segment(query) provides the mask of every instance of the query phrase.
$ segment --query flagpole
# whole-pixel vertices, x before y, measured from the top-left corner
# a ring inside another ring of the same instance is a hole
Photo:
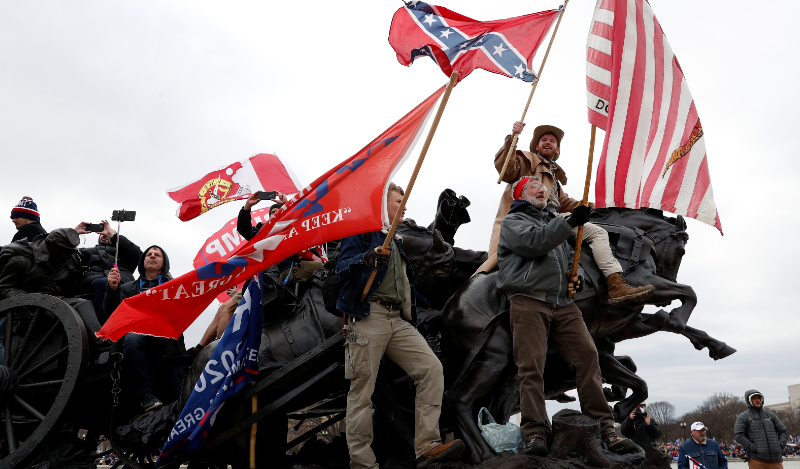
[[[412,190],[418,174],[442,115],[450,94],[457,80],[459,73],[453,70],[448,84],[421,152],[403,197],[395,215],[390,229],[382,247],[376,249],[376,253],[380,254],[387,250],[396,230],[408,199]],[[361,301],[364,301],[377,273],[378,268],[373,268],[366,285],[362,293]]]
[[[539,81],[543,72],[543,69],[551,49],[555,37],[568,4],[569,0],[565,0],[556,25],[538,73],[537,78],[534,82],[521,118],[519,122],[524,122],[528,110],[533,96],[536,90]],[[518,141],[519,133],[514,133],[512,141],[503,166],[498,179],[497,184],[501,183],[507,167],[510,158],[516,148],[516,146]]]
[[[588,205],[588,195],[591,178],[593,157],[595,142],[596,126],[592,125],[591,130],[589,153],[587,171],[583,197],[581,205]],[[582,237],[583,237],[584,226],[582,224],[578,229],[574,256],[572,268],[570,272],[572,282],[576,282],[578,279],[578,266],[580,257]],[[574,290],[567,294],[569,298],[574,296]]]
[[[256,446],[257,426],[257,422],[255,422],[251,425],[250,442],[250,469],[256,469]],[[258,410],[258,395],[257,393],[252,396],[251,401],[251,413],[255,414]]]

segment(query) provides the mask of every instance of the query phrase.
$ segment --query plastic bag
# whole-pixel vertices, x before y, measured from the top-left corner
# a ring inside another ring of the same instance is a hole
[[[510,421],[503,425],[497,424],[493,417],[484,406],[479,412],[477,423],[483,437],[490,447],[498,454],[504,451],[509,451],[515,454],[521,454],[524,449],[523,436],[520,428]],[[482,416],[485,411],[490,423],[484,425]]]

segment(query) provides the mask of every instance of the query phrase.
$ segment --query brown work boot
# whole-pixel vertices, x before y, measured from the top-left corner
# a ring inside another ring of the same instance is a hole
[[[611,432],[603,436],[603,441],[608,447],[609,451],[619,454],[640,453],[644,453],[643,449],[631,440],[627,438],[619,437],[615,432]]]
[[[608,287],[609,301],[609,305],[618,305],[635,302],[644,301],[652,295],[654,288],[651,284],[639,287],[635,287],[628,284],[624,279],[620,273],[613,273],[606,278]]]
[[[463,455],[465,448],[465,444],[460,439],[456,439],[451,442],[446,444],[441,444],[433,448],[425,453],[416,460],[416,469],[422,469],[426,468],[434,463],[448,461],[457,460]]]

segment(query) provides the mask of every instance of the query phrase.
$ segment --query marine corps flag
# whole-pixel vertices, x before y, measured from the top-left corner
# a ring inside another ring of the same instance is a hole
[[[116,341],[129,332],[165,337],[177,338],[222,291],[309,247],[352,235],[380,229],[388,222],[386,191],[391,178],[409,155],[436,102],[445,90],[443,86],[357,153],[331,169],[296,196],[291,198],[261,229],[255,237],[241,246],[234,256],[228,259],[210,263],[170,281],[124,300],[96,335]]]
[[[409,66],[417,57],[426,56],[434,60],[448,77],[454,71],[459,72],[459,82],[477,68],[530,82],[537,78],[530,65],[535,53],[557,16],[560,10],[549,10],[507,19],[481,22],[441,7],[414,0],[406,2],[406,6],[398,9],[393,17],[389,35],[389,41],[402,65]]]
[[[596,207],[654,208],[694,218],[722,230],[712,191],[703,130],[696,107],[682,70],[647,0],[598,0],[587,43],[587,89],[589,122],[606,131],[596,182]]]
[[[227,165],[209,173],[197,180],[178,188],[168,190],[167,194],[180,205],[176,215],[183,221],[191,220],[213,208],[232,201],[246,199],[253,193],[260,191],[278,191],[285,194],[298,193],[302,187],[291,171],[276,155],[261,153],[244,160]]]

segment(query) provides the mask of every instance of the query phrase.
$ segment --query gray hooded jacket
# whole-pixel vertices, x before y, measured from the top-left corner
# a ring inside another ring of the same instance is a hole
[[[497,278],[498,288],[504,291],[509,298],[516,295],[522,295],[552,304],[565,305],[572,303],[572,298],[566,297],[568,281],[567,273],[570,269],[574,252],[566,241],[572,234],[572,228],[563,217],[557,216],[546,210],[539,210],[525,200],[515,200],[508,215],[502,220],[498,250],[499,271]]]
[[[763,395],[756,390],[748,390],[745,394],[745,399],[749,409],[738,416],[734,426],[735,440],[747,449],[748,458],[764,462],[782,462],[782,451],[788,441],[788,432],[785,426],[774,413],[763,409]],[[758,407],[753,406],[750,398],[754,395],[762,395],[762,405]]]

